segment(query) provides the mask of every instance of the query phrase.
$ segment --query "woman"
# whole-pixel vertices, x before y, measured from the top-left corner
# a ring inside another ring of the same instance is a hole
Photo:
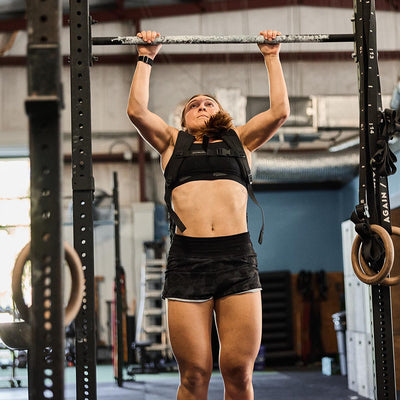
[[[182,113],[182,131],[170,126],[148,108],[150,76],[153,61],[162,45],[137,45],[139,56],[131,87],[127,111],[131,120],[145,140],[159,152],[162,168],[167,174],[169,162],[178,157],[174,150],[177,143],[190,136],[192,142],[188,155],[180,162],[180,170],[171,187],[174,221],[177,225],[169,253],[163,297],[167,299],[168,322],[171,345],[180,370],[180,383],[177,395],[178,400],[206,400],[212,370],[211,329],[214,312],[220,344],[219,364],[225,387],[225,400],[249,400],[254,398],[252,383],[253,368],[261,340],[261,287],[258,275],[256,256],[251,243],[247,226],[246,213],[248,196],[245,179],[235,158],[219,156],[236,153],[226,142],[226,132],[238,139],[249,164],[252,152],[269,140],[289,116],[289,107],[287,90],[279,58],[280,45],[259,44],[259,48],[264,58],[270,81],[270,109],[255,116],[243,126],[233,127],[230,116],[222,108],[216,99],[209,95],[196,95],[187,102]],[[153,31],[142,31],[136,35],[149,44],[160,34]],[[270,30],[259,33],[269,40],[275,39],[280,32]]]

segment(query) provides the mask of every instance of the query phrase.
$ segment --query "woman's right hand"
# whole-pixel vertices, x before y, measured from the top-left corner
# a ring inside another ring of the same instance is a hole
[[[161,44],[157,45],[137,45],[137,50],[139,55],[144,56],[151,57],[149,58],[154,59],[160,50],[162,46]],[[153,31],[142,31],[137,33],[137,37],[142,38],[145,42],[149,43],[153,42],[156,38],[160,36],[160,33]]]

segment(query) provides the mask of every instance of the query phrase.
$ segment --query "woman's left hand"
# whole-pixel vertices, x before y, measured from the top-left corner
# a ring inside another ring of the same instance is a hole
[[[258,44],[258,48],[259,47],[261,52],[264,56],[271,55],[275,55],[279,54],[280,48],[280,44]],[[260,34],[261,35],[267,40],[274,40],[277,36],[281,35],[281,32],[274,30],[268,30],[264,31],[261,31]]]

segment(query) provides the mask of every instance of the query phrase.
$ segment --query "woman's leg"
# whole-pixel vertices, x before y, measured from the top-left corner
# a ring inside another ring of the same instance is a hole
[[[213,366],[211,343],[211,333],[214,301],[210,300],[205,302],[196,303],[168,300],[168,325],[171,344],[173,352],[178,364],[180,373],[180,385],[178,389],[177,400],[206,400]]]
[[[253,400],[254,396],[252,382],[252,378],[254,363],[258,353],[261,340],[262,320],[261,297],[260,292],[227,296],[215,301],[216,319],[220,344],[220,369],[224,380],[225,390],[225,400]]]

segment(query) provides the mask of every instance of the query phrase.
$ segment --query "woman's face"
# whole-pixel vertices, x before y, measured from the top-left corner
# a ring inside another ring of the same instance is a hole
[[[200,95],[190,100],[185,107],[185,126],[189,131],[194,130],[201,129],[212,115],[216,114],[220,109],[220,108],[217,102],[208,96]]]

